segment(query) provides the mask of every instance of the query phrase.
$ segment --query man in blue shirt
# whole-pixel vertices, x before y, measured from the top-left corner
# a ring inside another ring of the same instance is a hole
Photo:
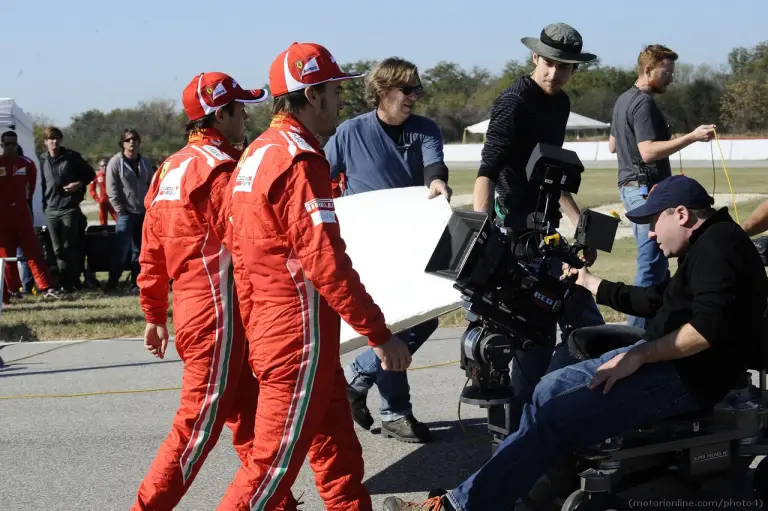
[[[360,115],[341,124],[324,148],[334,180],[339,180],[344,196],[368,191],[426,185],[429,189],[428,198],[444,195],[449,201],[452,192],[448,185],[448,169],[443,160],[443,144],[440,129],[434,121],[412,113],[415,103],[424,94],[416,65],[399,58],[389,58],[374,66],[366,81],[366,99],[376,107],[373,111]],[[430,438],[430,430],[413,416],[406,372],[384,371],[374,352],[369,348],[344,369],[348,384],[347,390],[354,420],[367,431],[373,425],[373,419],[366,403],[367,392],[375,383],[378,387],[381,397],[380,415],[382,422],[382,436],[406,442],[427,442]],[[413,354],[431,335],[439,324],[436,318],[400,334]]]

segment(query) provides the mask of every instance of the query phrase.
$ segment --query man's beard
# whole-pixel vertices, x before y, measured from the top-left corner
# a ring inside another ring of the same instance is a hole
[[[659,79],[654,79],[649,82],[650,87],[653,92],[659,94],[663,94],[666,90],[669,84],[667,83],[661,83]]]
[[[330,137],[334,135],[337,129],[336,122],[335,118],[332,120],[329,119],[327,126],[323,126],[323,130],[318,134],[324,137]],[[321,98],[319,109],[320,117],[325,120],[331,116],[331,112],[328,111],[328,107],[327,102],[325,98]]]

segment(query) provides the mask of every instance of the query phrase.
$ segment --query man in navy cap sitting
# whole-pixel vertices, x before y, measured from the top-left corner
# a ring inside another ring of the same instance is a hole
[[[748,236],[725,209],[713,210],[713,200],[699,183],[683,175],[665,178],[650,191],[646,204],[626,213],[631,222],[649,225],[649,234],[667,257],[678,257],[678,268],[674,276],[654,287],[638,287],[602,279],[585,269],[569,269],[578,284],[591,291],[599,302],[627,314],[649,318],[643,339],[633,345],[608,351],[598,358],[588,360],[548,373],[536,386],[531,404],[525,404],[519,429],[505,440],[487,463],[455,489],[421,503],[410,503],[391,496],[384,503],[385,510],[474,510],[511,509],[555,460],[578,448],[593,445],[638,425],[701,409],[709,409],[737,385],[747,370],[748,361],[760,353],[768,298],[768,281],[759,254]]]

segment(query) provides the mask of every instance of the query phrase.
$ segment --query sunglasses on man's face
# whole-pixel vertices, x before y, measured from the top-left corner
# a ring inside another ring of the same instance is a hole
[[[403,93],[403,94],[407,96],[413,94],[420,96],[424,93],[424,89],[422,85],[415,86],[411,86],[407,85],[407,86],[398,87]]]
[[[127,143],[133,141],[137,143],[139,142],[139,139],[135,138],[136,137],[132,137],[130,138],[124,139],[124,142]]]
[[[9,142],[2,142],[2,146],[5,147],[17,147],[18,145],[18,143],[17,142],[13,142],[7,141]]]

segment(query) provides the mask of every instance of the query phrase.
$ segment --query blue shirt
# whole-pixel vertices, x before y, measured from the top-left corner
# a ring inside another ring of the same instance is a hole
[[[389,137],[380,124],[374,110],[343,122],[324,147],[324,152],[330,164],[332,178],[337,178],[340,172],[345,174],[345,196],[368,191],[425,185],[424,169],[429,165],[443,161],[443,144],[441,132],[436,123],[428,118],[416,115],[410,115],[403,126],[402,145],[398,145]]]

